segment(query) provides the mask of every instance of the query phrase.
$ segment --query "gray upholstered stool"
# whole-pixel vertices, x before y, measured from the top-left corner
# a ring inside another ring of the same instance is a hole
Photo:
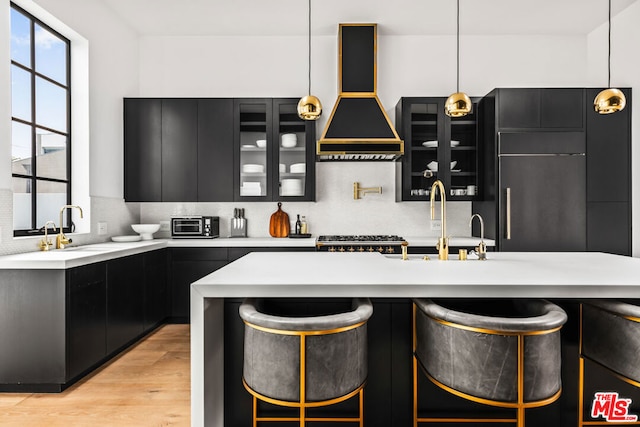
[[[432,382],[450,393],[478,403],[499,407],[516,409],[516,417],[499,421],[516,423],[520,427],[524,426],[524,409],[541,406],[554,402],[561,394],[561,362],[560,329],[567,319],[566,313],[556,305],[544,300],[523,300],[509,301],[509,310],[504,309],[497,315],[472,314],[458,309],[453,301],[440,305],[429,299],[415,299],[414,304],[414,393],[413,414],[414,424],[432,422],[452,422],[452,418],[418,418],[418,405],[417,372],[419,366]],[[454,418],[458,422],[487,422],[487,419],[468,419]],[[473,311],[483,310],[478,302]]]
[[[591,300],[582,302],[580,309],[580,348],[579,371],[579,427],[588,423],[584,421],[584,397],[585,359],[593,361],[606,369],[620,379],[636,387],[640,387],[640,363],[638,357],[640,353],[640,307],[625,302],[612,300]],[[590,420],[588,425],[602,425],[631,424],[628,422],[618,423],[604,420],[600,421]]]
[[[334,314],[323,314],[314,316],[300,317],[301,313],[287,317],[267,312],[264,307],[264,300],[246,299],[238,311],[245,324],[243,382],[245,387],[253,396],[253,426],[259,421],[299,421],[301,427],[305,426],[305,421],[351,421],[363,426],[363,390],[367,375],[367,322],[373,311],[371,301],[363,298],[356,298],[351,301],[351,310]],[[331,405],[343,401],[359,395],[359,415],[353,418],[307,418],[306,408]],[[258,418],[256,399],[277,405],[299,408],[299,418]]]

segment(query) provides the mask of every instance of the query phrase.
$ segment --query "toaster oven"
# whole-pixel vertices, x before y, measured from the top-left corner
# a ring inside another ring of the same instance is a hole
[[[212,238],[219,237],[219,216],[189,216],[187,217],[175,217],[171,218],[171,234],[172,238]]]

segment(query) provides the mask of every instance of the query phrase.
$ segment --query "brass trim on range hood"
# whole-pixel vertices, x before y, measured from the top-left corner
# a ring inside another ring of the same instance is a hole
[[[395,160],[404,154],[404,143],[399,137],[376,93],[377,85],[377,24],[339,24],[339,95],[320,139],[317,144],[317,160]]]

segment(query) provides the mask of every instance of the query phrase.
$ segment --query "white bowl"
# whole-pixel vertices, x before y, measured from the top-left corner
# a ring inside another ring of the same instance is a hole
[[[287,148],[292,148],[296,146],[297,144],[297,138],[296,134],[291,133],[289,134],[283,134],[281,138],[281,143],[282,147]]]
[[[304,163],[295,163],[290,166],[290,172],[293,173],[305,173],[306,169],[306,164]]]
[[[256,140],[256,143],[257,147],[262,148],[266,147],[267,141],[265,140]]]
[[[428,164],[427,163],[427,167],[430,171],[437,172],[438,170],[438,163],[437,161],[433,161]],[[450,164],[450,169],[453,169],[457,163],[457,161],[452,161]]]
[[[160,228],[160,224],[132,224],[131,226],[134,231],[139,234],[142,240],[153,240],[153,233],[157,232]]]

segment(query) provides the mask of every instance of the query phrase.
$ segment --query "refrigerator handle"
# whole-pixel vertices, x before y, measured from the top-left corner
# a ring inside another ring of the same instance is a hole
[[[508,240],[512,239],[511,238],[511,188],[507,186],[506,191],[506,234],[505,238]]]

